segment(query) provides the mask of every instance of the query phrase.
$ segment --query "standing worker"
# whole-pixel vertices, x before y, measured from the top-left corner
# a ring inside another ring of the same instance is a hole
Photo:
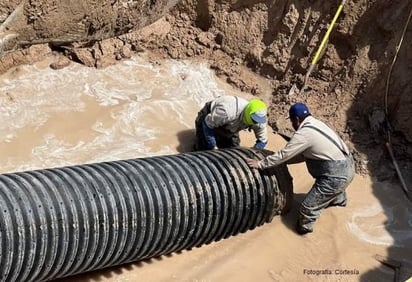
[[[253,159],[247,159],[248,165],[253,168],[263,169],[281,164],[285,162],[292,163],[301,161],[305,161],[309,172],[315,180],[315,182],[303,201],[299,210],[299,216],[297,224],[297,232],[300,234],[305,234],[313,231],[313,227],[316,220],[324,209],[330,206],[346,206],[347,200],[345,190],[352,181],[355,173],[353,158],[348,148],[334,130],[321,121],[313,117],[309,111],[308,107],[302,103],[296,103],[289,109],[289,117],[295,132],[283,149],[268,156],[264,159],[260,161]]]
[[[236,147],[240,145],[239,131],[246,129],[253,130],[256,138],[256,142],[253,148],[262,149],[266,146],[268,140],[267,127],[267,106],[262,100],[254,99],[248,101],[242,98],[234,96],[221,96],[205,104],[203,108],[200,110],[196,119],[196,139],[195,150],[212,150],[220,148],[227,148]]]

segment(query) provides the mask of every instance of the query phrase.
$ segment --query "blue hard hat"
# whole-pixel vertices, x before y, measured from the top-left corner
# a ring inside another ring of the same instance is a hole
[[[297,117],[302,118],[307,116],[310,115],[310,112],[306,104],[298,102],[291,106],[289,110],[289,118],[293,118]]]
[[[251,119],[256,123],[266,123],[267,120],[266,115],[267,115],[266,110],[259,110],[252,114],[251,115]]]

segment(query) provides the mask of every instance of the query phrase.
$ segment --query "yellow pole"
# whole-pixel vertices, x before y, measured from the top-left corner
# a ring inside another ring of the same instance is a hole
[[[302,92],[305,90],[308,79],[314,67],[317,63],[322,52],[328,40],[330,34],[340,14],[343,9],[344,5],[346,2],[346,0],[343,0],[339,6],[331,23],[327,31],[324,36],[320,45],[314,57],[307,73],[306,72],[304,83],[302,89],[299,91]]]
[[[340,14],[343,9],[344,5],[346,1],[342,1],[342,2],[338,8],[337,12],[336,12],[334,17],[318,49],[312,61],[312,65],[315,65],[317,62],[319,58],[321,53],[325,46],[331,32]]]

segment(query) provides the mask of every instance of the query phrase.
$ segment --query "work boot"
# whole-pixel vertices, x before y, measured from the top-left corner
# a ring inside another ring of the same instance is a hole
[[[313,231],[313,229],[309,229],[302,226],[298,224],[297,223],[296,230],[299,235],[304,235],[308,233],[312,233]]]

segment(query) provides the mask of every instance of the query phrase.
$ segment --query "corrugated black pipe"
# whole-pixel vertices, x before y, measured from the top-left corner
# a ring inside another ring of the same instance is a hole
[[[262,158],[264,153],[244,148],[199,152],[83,165],[6,174],[0,175],[0,281],[44,281],[162,255],[203,245],[244,232],[270,221],[274,216],[287,210],[292,194],[292,180],[285,166],[269,171],[250,170],[245,161],[246,156]]]

